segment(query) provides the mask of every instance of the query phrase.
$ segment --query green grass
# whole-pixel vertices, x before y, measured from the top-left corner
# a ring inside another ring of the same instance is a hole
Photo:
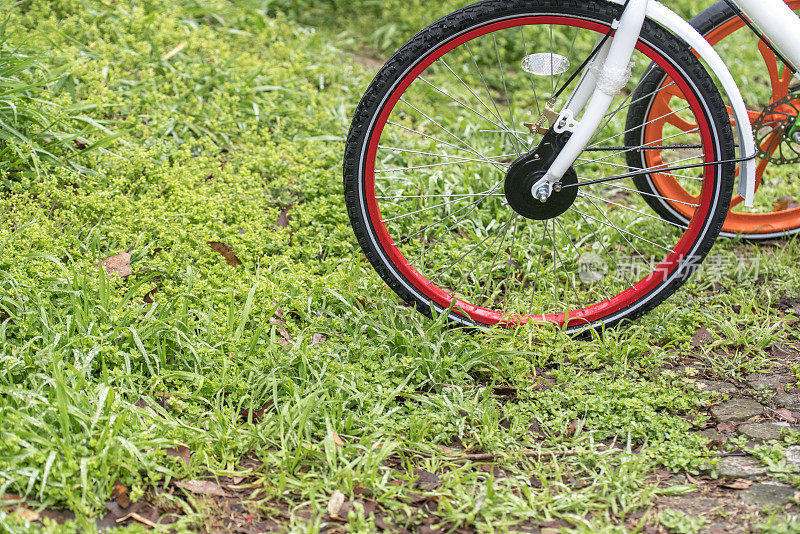
[[[21,496],[34,508],[68,508],[78,515],[64,530],[92,529],[117,481],[129,488],[132,501],[181,477],[245,475],[260,490],[254,505],[262,513],[283,509],[288,529],[318,531],[331,494],[338,489],[350,500],[360,488],[368,490],[396,524],[411,528],[420,521],[409,501],[417,468],[438,474],[439,487],[423,492],[434,497],[448,528],[473,527],[486,532],[511,530],[528,521],[563,519],[581,532],[616,531],[659,494],[649,477],[659,467],[698,473],[716,462],[702,439],[690,432],[710,400],[676,372],[663,371],[687,353],[701,351],[718,375],[741,377],[768,366],[770,344],[796,332],[774,309],[778,297],[797,297],[799,244],[758,249],[727,242],[714,250],[725,259],[743,251],[759,265],[760,285],[727,262],[634,325],[581,341],[545,327],[471,334],[425,318],[398,302],[364,260],[349,227],[341,193],[340,158],[351,113],[372,75],[346,52],[359,46],[388,51],[436,16],[421,3],[331,2],[303,11],[301,2],[123,2],[26,0],[12,5],[2,52],[23,46],[53,51],[14,75],[36,95],[16,93],[15,102],[48,99],[30,114],[27,159],[3,168],[0,216],[0,494]],[[203,530],[217,519],[214,507],[182,493],[159,494],[182,514],[176,528]],[[35,156],[61,116],[73,134],[98,150],[65,150],[52,158]],[[461,448],[505,456],[502,477],[474,461],[452,461]],[[124,279],[97,267],[99,260],[129,250],[132,274]],[[0,509],[0,525],[14,532],[27,529],[26,518],[12,506]],[[376,519],[357,506],[349,513],[352,532],[374,532]],[[720,339],[702,349],[691,348],[690,338],[699,325],[719,333]],[[231,268],[208,241],[230,243],[243,265]],[[182,445],[193,451],[188,467],[167,452]],[[553,457],[522,458],[530,450],[551,451]],[[514,388],[512,397],[497,396],[492,386]],[[292,218],[285,229],[276,222],[287,207]],[[249,473],[242,459],[256,458],[261,467]],[[662,524],[685,524],[680,517],[661,518]],[[706,291],[715,280],[728,292]],[[456,3],[436,5],[442,14]],[[336,13],[339,27],[325,25]]]

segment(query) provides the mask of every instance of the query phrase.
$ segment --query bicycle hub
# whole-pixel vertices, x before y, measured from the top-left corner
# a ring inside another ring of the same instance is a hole
[[[533,220],[547,220],[561,215],[571,207],[577,197],[578,189],[577,185],[578,181],[576,172],[571,166],[560,181],[550,186],[545,184],[532,192],[532,186],[542,178],[572,134],[568,131],[559,134],[551,129],[545,134],[537,147],[532,151],[518,158],[510,167],[505,179],[505,195],[510,206],[520,215]]]

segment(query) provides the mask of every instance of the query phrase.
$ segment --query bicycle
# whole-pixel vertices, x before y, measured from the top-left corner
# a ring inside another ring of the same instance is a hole
[[[791,98],[754,121],[768,132],[757,146],[749,113],[735,80],[714,48],[686,21],[662,5],[647,0],[568,2],[553,0],[488,0],[460,9],[424,29],[396,52],[373,80],[357,108],[345,147],[344,184],[347,209],[355,233],[371,265],[399,296],[425,314],[446,314],[456,325],[513,327],[530,322],[556,323],[570,332],[613,325],[637,318],[667,299],[697,270],[723,228],[731,204],[752,209],[759,180],[759,156],[768,160],[778,150],[797,148]],[[767,48],[787,66],[779,79],[791,79],[800,63],[800,43],[793,43],[791,35],[800,35],[800,20],[782,0],[737,0],[727,6],[760,35]]]

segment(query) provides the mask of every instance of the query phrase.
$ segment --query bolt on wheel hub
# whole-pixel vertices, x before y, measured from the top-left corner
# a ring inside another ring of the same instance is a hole
[[[554,218],[566,212],[576,200],[578,192],[578,179],[575,171],[571,166],[558,183],[554,184],[551,191],[546,185],[532,191],[533,186],[543,177],[571,135],[570,131],[558,134],[551,130],[542,139],[538,147],[533,151],[518,158],[510,167],[506,176],[504,188],[506,198],[510,206],[520,215],[533,220],[546,220]]]

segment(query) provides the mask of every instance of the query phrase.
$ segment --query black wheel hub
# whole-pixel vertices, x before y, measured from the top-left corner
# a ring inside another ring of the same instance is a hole
[[[531,190],[534,184],[543,177],[571,136],[571,132],[556,133],[551,129],[544,136],[536,149],[518,158],[510,167],[506,175],[504,189],[506,198],[510,206],[519,214],[529,219],[538,220],[548,220],[561,215],[571,207],[577,197],[578,189],[577,185],[578,181],[574,168],[570,167],[544,203],[535,197]]]

